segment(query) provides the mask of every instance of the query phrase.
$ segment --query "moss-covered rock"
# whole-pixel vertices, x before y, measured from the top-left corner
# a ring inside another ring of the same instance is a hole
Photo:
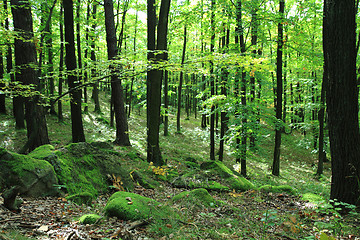
[[[150,217],[157,219],[167,218],[176,214],[171,208],[160,203],[152,199],[133,193],[125,192],[121,191],[113,194],[109,199],[104,209],[105,215],[111,217],[116,217],[120,219],[127,220],[137,220],[146,219]]]
[[[177,202],[180,201],[184,202],[185,201],[193,205],[200,206],[210,207],[214,207],[223,204],[218,201],[217,201],[209,194],[207,190],[203,188],[198,188],[200,189],[195,189],[191,191],[185,191],[178,194],[173,197],[173,201]]]
[[[259,188],[260,191],[270,192],[279,193],[284,193],[284,192],[295,196],[296,192],[291,186],[287,185],[271,186],[273,185],[264,185]]]
[[[133,189],[133,182],[129,175],[129,171],[123,168],[121,164],[122,158],[120,153],[115,151],[110,143],[106,142],[94,142],[90,143],[73,143],[64,147],[63,149],[56,150],[50,145],[46,145],[36,149],[30,154],[35,158],[46,160],[53,165],[59,180],[60,184],[65,185],[69,194],[79,194],[83,192],[87,192],[94,197],[100,193],[108,191],[108,187],[113,185],[112,181],[114,177],[122,183],[122,187],[127,190]]]
[[[81,193],[74,194],[67,197],[66,198],[66,199],[76,203],[80,205],[82,204],[91,205],[93,198],[94,200],[94,195],[90,194],[92,193],[85,192],[81,192]]]
[[[11,152],[6,151],[5,149],[1,149],[0,160],[0,191],[13,186],[20,186],[20,194],[27,196],[39,197],[40,196],[58,195],[57,189],[53,186],[57,184],[57,178],[53,168],[51,164],[46,161],[32,158],[31,156],[19,154]]]
[[[103,218],[99,215],[95,214],[86,214],[82,216],[81,216],[79,220],[79,223],[84,224],[93,224],[97,222],[100,218]]]
[[[324,198],[319,195],[311,193],[306,193],[302,195],[301,199],[305,201],[308,201],[313,203],[317,203],[325,200],[324,199]]]
[[[233,176],[234,174],[230,169],[221,162],[219,161],[204,161],[200,166],[201,169],[204,170],[208,170],[214,172],[221,177],[226,178]]]
[[[200,165],[198,163],[190,161],[185,161],[185,165],[190,168],[197,169],[201,168],[200,167]]]
[[[132,178],[133,176],[134,181],[141,185],[143,187],[147,189],[156,189],[154,188],[160,185],[159,182],[156,181],[151,179],[145,175],[140,173],[139,171],[135,170],[131,172]]]

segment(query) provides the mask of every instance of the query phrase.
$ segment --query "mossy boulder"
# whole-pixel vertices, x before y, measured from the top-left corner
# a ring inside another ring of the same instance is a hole
[[[231,189],[233,189],[237,191],[246,191],[251,189],[255,189],[255,186],[249,181],[245,178],[236,174],[229,168],[219,161],[207,161],[202,163],[200,167],[208,177],[212,177],[216,176],[220,178],[223,184],[227,186]]]
[[[83,193],[79,193],[71,195],[67,197],[66,198],[66,199],[76,203],[80,205],[82,204],[91,205],[92,201],[95,197],[95,196],[90,193],[86,192],[81,192]]]
[[[103,218],[99,215],[95,214],[86,214],[82,216],[81,216],[79,220],[79,223],[84,224],[93,224],[97,222],[100,218]]]
[[[199,188],[203,188],[207,190],[222,192],[223,191],[228,191],[231,189],[230,188],[216,181],[212,180],[209,179],[203,172],[195,170],[182,175],[172,181],[172,185],[175,187],[182,188],[188,188],[192,189]]]
[[[19,191],[21,195],[28,196],[36,197],[43,196],[53,196],[58,195],[58,190],[54,187],[58,182],[54,169],[51,164],[46,161],[33,158],[31,156],[19,154],[7,151],[6,149],[2,148],[0,150],[0,191],[2,191],[13,186],[19,186],[20,190]]]
[[[167,218],[171,216],[177,215],[171,208],[160,203],[152,199],[133,193],[121,191],[113,194],[109,199],[104,209],[105,215],[109,217],[116,217],[120,219],[127,220],[139,220],[146,219],[150,217],[157,219]]]
[[[317,203],[325,200],[324,199],[324,198],[319,195],[311,193],[306,193],[302,195],[301,199],[305,201],[308,201],[313,203]]]
[[[209,194],[207,190],[203,188],[198,188],[200,189],[195,189],[191,191],[185,191],[178,194],[174,196],[172,200],[176,202],[187,202],[191,204],[192,205],[210,207],[214,207],[222,204],[221,202],[217,201]]]
[[[93,196],[97,196],[100,193],[108,191],[109,186],[113,185],[112,181],[114,177],[122,183],[122,187],[127,190],[131,190],[134,187],[132,179],[130,178],[129,171],[123,168],[121,162],[123,158],[120,153],[115,151],[110,143],[106,142],[101,142],[83,143],[73,143],[58,150],[56,150],[50,145],[43,146],[34,150],[30,155],[36,158],[48,161],[54,168],[59,180],[60,184],[65,185],[68,193],[72,195],[86,192]]]
[[[136,182],[143,187],[147,189],[154,189],[158,186],[161,185],[157,181],[150,178],[145,175],[147,174],[142,174],[140,171],[136,170],[135,170],[131,172],[131,175],[135,182]]]
[[[269,192],[280,193],[284,193],[284,192],[292,195],[296,195],[296,192],[291,186],[287,185],[271,186],[273,185],[264,185],[259,188],[260,191]]]

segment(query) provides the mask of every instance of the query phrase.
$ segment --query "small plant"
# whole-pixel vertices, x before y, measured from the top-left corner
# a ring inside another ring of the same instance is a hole
[[[125,191],[124,186],[123,188],[123,183],[120,176],[115,176],[114,174],[110,175],[108,174],[109,179],[112,181],[113,185],[111,187],[115,188],[118,191]]]
[[[264,232],[265,232],[271,227],[275,226],[276,224],[276,220],[278,219],[277,212],[276,210],[267,210],[265,211],[267,212],[263,213],[263,217],[259,220],[263,223]]]

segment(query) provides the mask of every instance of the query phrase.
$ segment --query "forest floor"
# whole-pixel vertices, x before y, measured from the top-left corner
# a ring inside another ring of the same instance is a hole
[[[316,154],[311,151],[311,138],[296,131],[283,135],[281,158],[281,177],[273,177],[270,170],[272,161],[273,141],[273,133],[267,125],[263,123],[255,148],[248,152],[248,179],[257,187],[267,184],[276,185],[285,184],[295,188],[298,194],[294,196],[283,193],[269,193],[253,190],[242,192],[209,192],[213,197],[226,203],[221,206],[209,208],[193,206],[183,202],[171,206],[181,212],[185,221],[171,218],[156,221],[149,219],[148,225],[131,229],[133,222],[102,218],[96,225],[80,225],[77,218],[86,213],[101,213],[110,194],[99,196],[91,206],[80,206],[70,202],[63,198],[41,198],[35,199],[25,198],[20,213],[14,213],[0,207],[0,239],[58,239],[64,240],[89,239],[240,239],[360,239],[360,214],[355,212],[345,215],[338,214],[334,208],[325,202],[321,204],[315,204],[302,200],[302,194],[314,193],[328,200],[330,189],[330,163],[325,163],[324,174],[321,178],[315,178],[316,164]],[[168,165],[177,168],[179,172],[187,170],[182,163],[187,157],[199,157],[206,160],[209,154],[208,131],[200,129],[200,120],[191,116],[190,120],[182,120],[182,133],[176,133],[175,117],[170,114],[170,137],[160,136],[162,154]],[[84,114],[84,121],[87,141],[102,141],[113,140],[115,132],[108,124],[108,109],[103,108],[104,116],[91,112]],[[26,130],[15,130],[13,118],[9,115],[0,115],[0,146],[12,151],[20,150],[26,139]],[[129,120],[130,135],[132,147],[145,158],[146,142],[146,120],[144,111],[135,111]],[[71,142],[71,126],[69,116],[65,114],[65,121],[60,124],[55,116],[48,116],[48,127],[51,144],[59,148]],[[133,192],[165,203],[169,198],[186,189],[174,188],[169,182],[164,182],[156,189],[145,189],[139,186]],[[231,154],[231,149],[226,147],[224,163],[236,169],[235,158]],[[0,198],[0,204],[4,201]]]

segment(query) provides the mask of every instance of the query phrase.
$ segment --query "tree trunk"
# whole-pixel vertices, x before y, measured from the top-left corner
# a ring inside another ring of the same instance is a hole
[[[181,131],[181,113],[182,95],[182,87],[183,83],[184,73],[185,72],[181,71],[180,74],[178,91],[178,95],[177,118],[177,132],[180,133]],[[186,23],[184,24],[183,41],[183,45],[182,54],[181,65],[183,65],[185,60],[186,49],[187,37],[187,30]]]
[[[123,91],[116,67],[113,63],[110,64],[111,78],[111,89],[112,97],[114,108],[116,127],[116,138],[114,143],[123,146],[130,146],[130,142],[128,132],[128,127],[127,118],[124,106],[124,100]],[[110,61],[115,59],[117,56],[117,46],[115,26],[114,18],[113,5],[112,0],[104,0],[105,17],[106,35],[107,46],[108,58]]]
[[[59,75],[58,90],[58,94],[61,95],[62,94],[64,78],[64,40],[63,21],[63,5],[61,2],[60,11],[60,17],[59,21],[60,29],[59,28],[60,34],[60,49],[59,68]],[[62,122],[63,120],[63,114],[62,101],[63,100],[59,99],[58,104],[58,118],[59,122]]]
[[[161,92],[162,70],[152,70],[148,72],[147,87],[147,126],[148,130],[147,151],[147,158],[148,162],[152,162],[156,165],[159,166],[164,164],[161,154],[159,144],[160,109],[161,101]],[[147,3],[148,18],[147,22],[148,26],[148,61],[155,60],[154,65],[158,61],[167,59],[167,54],[166,50],[167,44],[168,22],[168,18],[170,7],[170,0],[162,0],[161,3],[157,35],[157,46],[155,49],[155,35],[156,19],[155,4],[154,0],[148,0]],[[156,49],[163,52],[157,54],[156,59],[154,59],[154,55],[150,52]]]
[[[97,76],[96,67],[95,69],[96,63],[96,57],[95,50],[96,46],[95,42],[96,38],[95,34],[96,26],[96,21],[97,3],[95,2],[93,2],[92,16],[93,18],[92,32],[93,34],[91,44],[91,50],[90,57],[93,64],[92,68],[91,69],[91,77],[93,78]],[[101,113],[100,103],[99,98],[99,83],[96,81],[93,85],[92,98],[94,102],[95,106],[94,112],[97,113]]]
[[[85,84],[88,82],[88,74],[89,76],[88,65],[89,65],[87,61],[88,59],[89,53],[88,55],[89,43],[89,28],[86,28],[85,32],[85,38],[86,46],[84,54],[84,59],[86,59],[84,73],[84,84]],[[84,112],[88,113],[88,101],[87,86],[85,85],[84,88],[84,104],[85,102]],[[91,3],[89,2],[88,1],[87,6],[86,21],[86,25],[89,25],[90,15],[90,9]]]
[[[326,76],[327,70],[325,69],[326,65],[324,63],[324,71],[322,84],[321,89],[320,104],[320,108],[318,112],[319,130],[319,140],[318,159],[318,163],[316,175],[320,177],[322,173],[323,175],[323,164],[325,160],[326,154],[325,150],[324,149],[324,122],[325,110],[325,106],[326,83]]]
[[[324,24],[323,26],[324,58],[326,78],[326,97],[331,155],[332,175],[330,199],[351,204],[360,205],[360,141],[358,111],[358,94],[356,74],[356,50],[355,33],[356,29],[355,16],[355,5],[353,0],[324,0]]]
[[[15,60],[16,66],[20,69],[17,73],[17,79],[21,80],[24,85],[33,85],[39,88],[39,80],[37,77],[35,69],[30,65],[37,65],[37,61],[35,44],[32,40],[34,36],[33,33],[33,25],[30,5],[28,1],[12,0],[11,1],[14,29],[22,37],[15,40]],[[44,109],[39,103],[39,95],[34,95],[36,96],[28,97],[25,106],[26,112],[25,114],[28,140],[24,147],[19,151],[23,154],[28,148],[30,152],[37,147],[49,143],[48,133],[47,129]]]
[[[278,24],[277,59],[277,64],[276,75],[277,79],[276,90],[276,111],[275,134],[275,139],[274,156],[272,170],[272,174],[276,176],[280,176],[280,154],[281,138],[281,134],[283,130],[282,117],[282,95],[283,91],[282,72],[282,68],[283,60],[282,62],[283,48],[283,24],[282,19],[284,18],[285,0],[280,0],[280,5],[279,12],[281,20]]]
[[[4,93],[5,83],[3,77],[4,76],[4,72],[3,55],[1,48],[0,50],[0,114],[6,114],[5,99],[5,91]]]
[[[65,36],[65,40],[67,43],[65,46],[66,50],[66,54],[65,61],[68,72],[68,84],[71,91],[70,95],[71,99],[71,110],[72,132],[72,140],[74,143],[79,142],[85,142],[85,137],[83,127],[82,116],[81,101],[82,93],[81,89],[74,90],[79,84],[77,75],[75,71],[77,67],[76,60],[75,52],[74,31],[73,0],[63,0],[64,14]]]
[[[215,112],[215,106],[213,105],[211,106],[210,121],[210,160],[215,160],[215,115],[214,110]],[[210,18],[211,32],[211,36],[210,51],[212,55],[214,53],[215,35],[215,0],[211,0],[211,14]],[[210,82],[211,96],[215,96],[215,80],[213,75],[214,69],[214,65],[213,61],[210,61]]]

